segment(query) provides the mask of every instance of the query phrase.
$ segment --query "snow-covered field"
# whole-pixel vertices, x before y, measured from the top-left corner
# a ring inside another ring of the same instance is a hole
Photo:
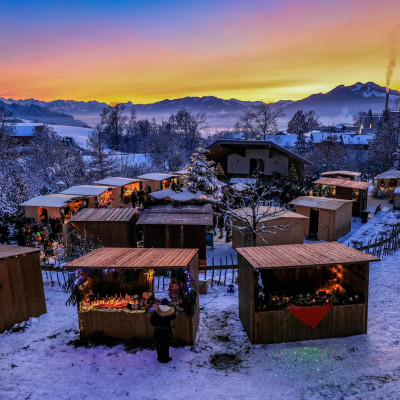
[[[391,256],[371,265],[368,328],[368,334],[353,337],[272,345],[250,345],[239,319],[237,289],[234,294],[228,294],[224,286],[210,288],[209,294],[200,296],[200,322],[195,345],[171,349],[172,361],[167,365],[157,363],[155,351],[146,349],[131,353],[126,351],[122,345],[111,347],[74,347],[70,342],[78,337],[77,308],[64,306],[67,296],[57,285],[52,288],[47,279],[45,288],[48,313],[27,323],[25,330],[0,334],[0,399],[171,399],[400,399],[400,251]],[[221,354],[228,355],[220,364],[214,362]],[[224,255],[225,251],[221,248],[213,254]],[[218,247],[226,245],[220,240]]]

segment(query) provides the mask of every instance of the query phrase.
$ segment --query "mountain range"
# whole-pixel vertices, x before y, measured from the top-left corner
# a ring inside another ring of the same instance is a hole
[[[371,108],[373,112],[379,113],[383,110],[385,101],[385,88],[372,82],[363,83],[359,82],[349,86],[340,85],[326,93],[314,94],[298,101],[284,100],[276,102],[273,106],[283,108],[285,116],[279,122],[283,127],[298,109],[309,110],[314,110],[323,124],[336,123],[351,123],[353,115],[360,111],[367,111]],[[212,96],[186,97],[171,100],[167,99],[149,104],[135,104],[131,102],[124,103],[126,107],[125,111],[129,114],[133,106],[139,118],[155,118],[156,120],[167,119],[171,113],[175,113],[184,108],[193,113],[203,112],[207,113],[207,120],[211,128],[228,129],[233,127],[238,117],[252,105],[259,102],[244,101],[233,99],[227,100]],[[33,99],[19,100],[0,98],[0,106],[3,102],[13,113],[14,117],[28,119],[33,119],[45,123],[63,123],[67,125],[82,126],[86,124],[92,125],[98,120],[102,109],[108,105],[102,102],[92,101],[57,100],[48,102]],[[400,101],[400,92],[396,90],[390,90],[390,108],[395,107]]]

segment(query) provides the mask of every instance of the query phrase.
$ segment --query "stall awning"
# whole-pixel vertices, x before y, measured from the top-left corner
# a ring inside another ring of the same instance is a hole
[[[265,269],[292,268],[338,264],[350,264],[355,263],[380,261],[380,259],[336,242],[322,242],[324,243],[300,244],[269,246],[249,247],[236,249],[252,266],[255,269]]]
[[[77,200],[81,197],[76,195],[56,194],[48,195],[39,196],[24,202],[19,205],[24,206],[47,207],[52,207],[59,208],[63,207],[67,204]]]
[[[181,248],[177,249],[153,248],[99,248],[65,265],[66,269],[85,268],[164,268],[187,267],[197,253],[199,249],[185,249]]]
[[[87,185],[80,185],[78,186],[73,186],[61,192],[63,194],[71,194],[87,196],[96,196],[100,195],[105,192],[110,188],[108,187],[103,186]]]
[[[105,178],[94,182],[96,185],[115,186],[121,187],[125,185],[131,184],[137,182],[141,182],[142,180],[143,179],[135,178],[131,178],[111,177],[107,177]]]

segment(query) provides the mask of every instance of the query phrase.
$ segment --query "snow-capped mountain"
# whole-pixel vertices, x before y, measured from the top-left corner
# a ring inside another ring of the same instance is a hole
[[[282,126],[286,124],[288,119],[299,109],[308,110],[314,110],[324,123],[339,122],[350,122],[353,115],[359,111],[367,111],[371,108],[373,112],[379,113],[383,110],[385,101],[385,88],[372,82],[363,83],[358,82],[350,86],[340,85],[328,92],[315,94],[298,101],[283,100],[276,102],[276,106],[284,109],[285,116],[281,122]],[[187,97],[175,99],[167,99],[149,104],[136,104],[130,101],[125,104],[127,114],[134,107],[139,118],[154,118],[159,121],[168,118],[171,113],[175,113],[184,108],[193,113],[206,112],[210,128],[232,128],[238,117],[251,105],[258,102],[244,101],[233,99],[223,99],[212,96],[203,97]],[[92,101],[57,100],[46,102],[33,99],[17,100],[0,98],[0,100],[10,105],[14,103],[21,106],[33,106],[44,107],[53,112],[58,113],[69,114],[89,124],[93,124],[98,120],[102,109],[108,105],[104,102]],[[400,92],[396,90],[390,90],[390,107],[394,109],[396,101],[400,101]]]

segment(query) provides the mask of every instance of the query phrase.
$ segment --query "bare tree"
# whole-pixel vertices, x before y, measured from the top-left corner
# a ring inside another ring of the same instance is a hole
[[[238,118],[235,128],[242,131],[246,138],[254,138],[259,135],[264,141],[267,135],[276,133],[277,129],[277,118],[284,116],[283,109],[270,102],[261,102],[258,104],[252,105],[244,114]]]
[[[264,186],[261,181],[261,175],[258,170],[245,183],[241,185],[241,189],[232,189],[230,193],[226,193],[226,197],[220,207],[228,215],[232,217],[232,229],[238,231],[245,236],[245,245],[252,247],[257,246],[257,239],[260,238],[264,243],[268,243],[267,236],[273,235],[278,231],[287,229],[289,225],[275,224],[272,222],[274,218],[281,216],[285,211],[284,209],[274,206],[270,200],[278,190],[275,186]]]
[[[125,108],[124,104],[115,102],[111,102],[108,107],[104,108],[100,115],[101,119],[101,125],[103,125],[104,132],[107,134],[110,145],[114,147],[118,147],[120,143],[121,139],[124,134],[126,130],[126,126],[128,117],[124,114]]]

